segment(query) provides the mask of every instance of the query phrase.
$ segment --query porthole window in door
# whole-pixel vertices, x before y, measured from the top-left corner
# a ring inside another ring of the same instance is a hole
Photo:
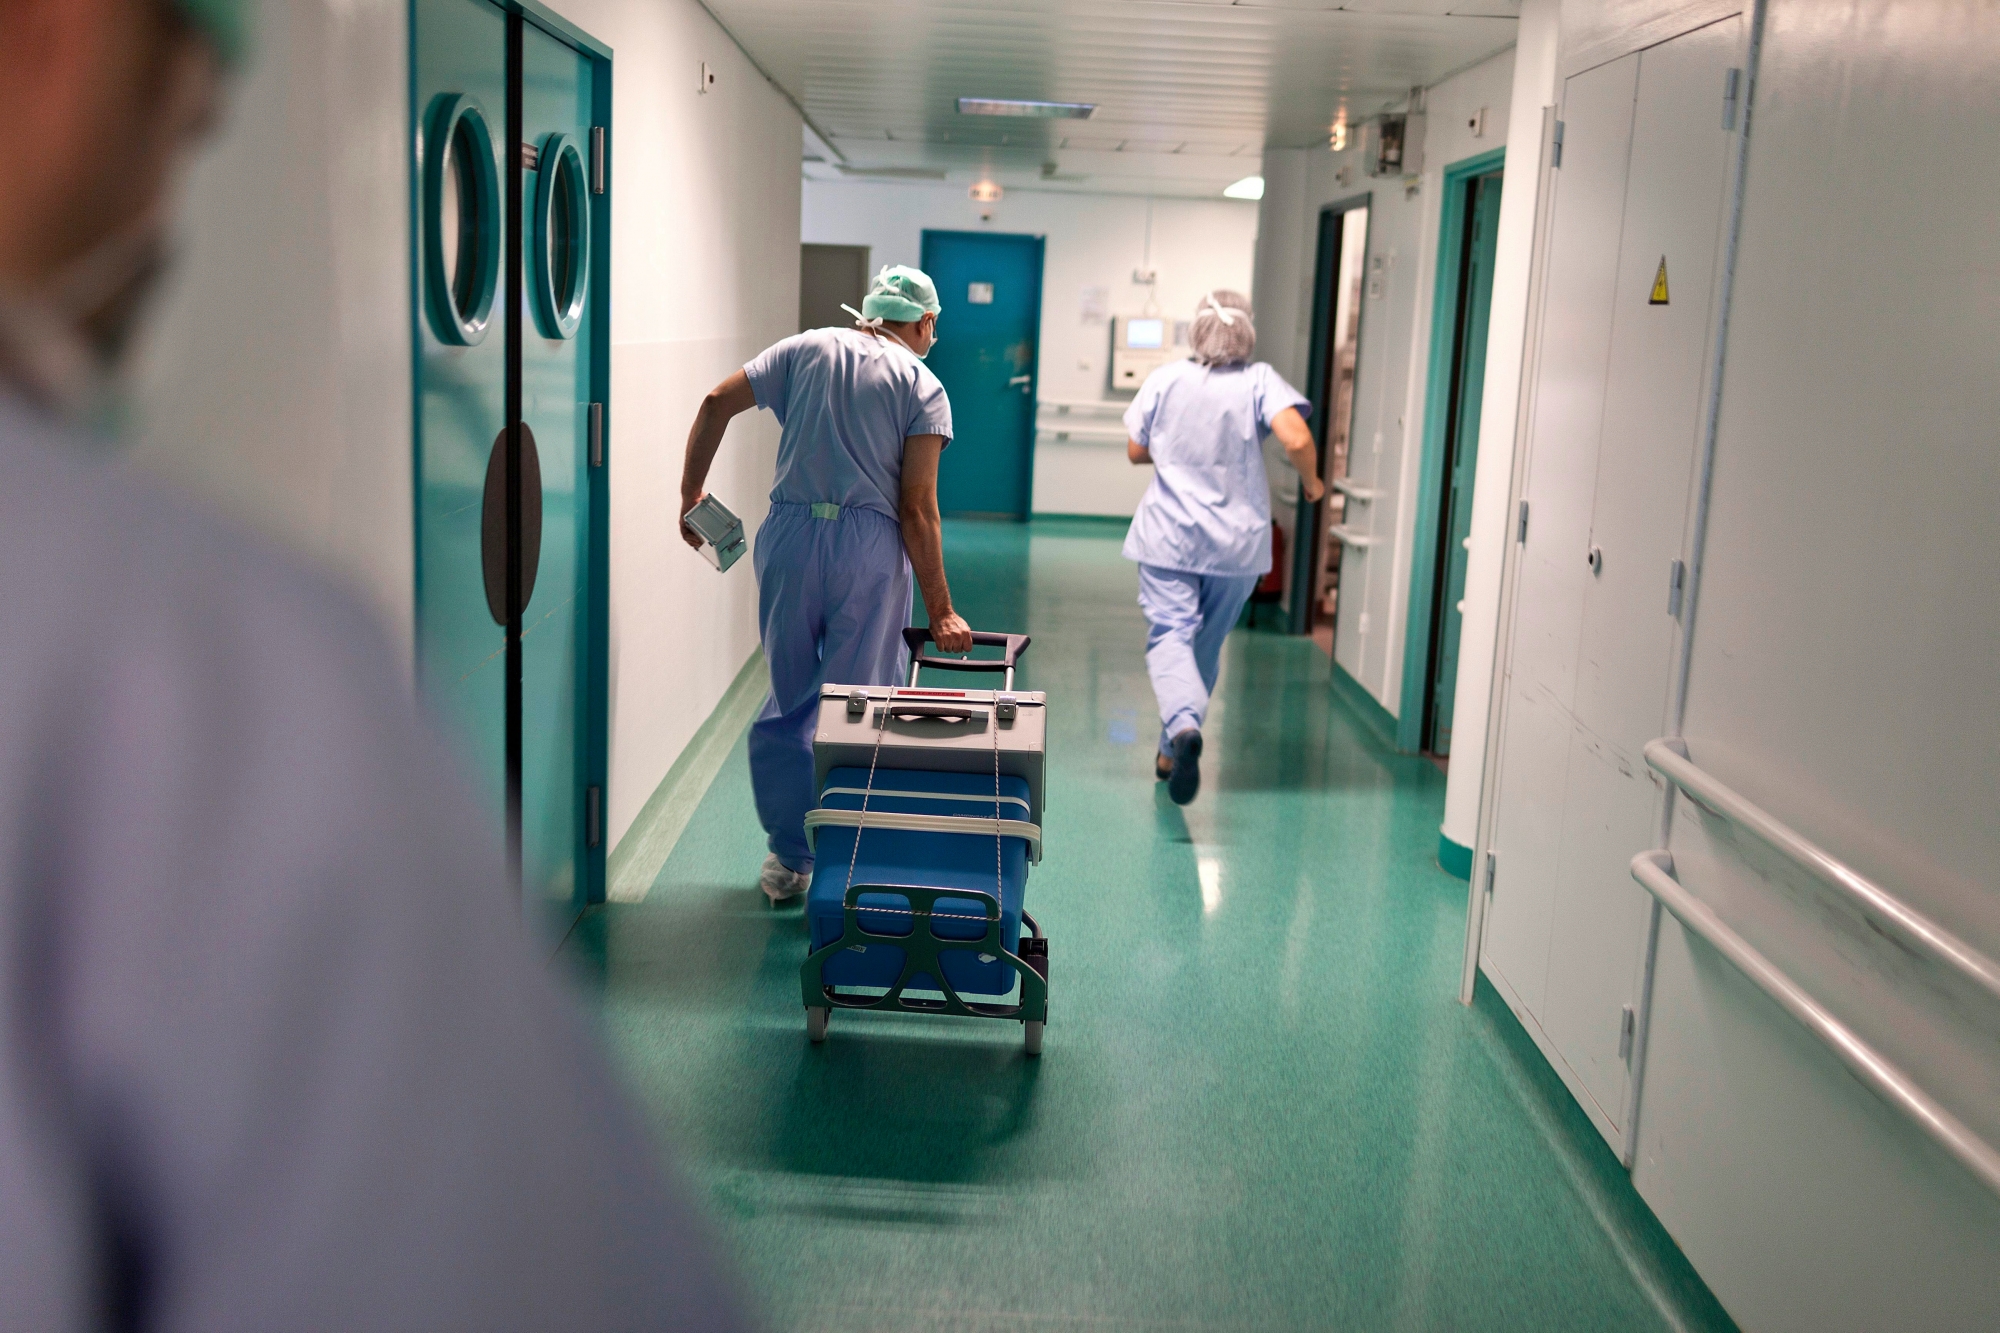
[[[435,98],[425,126],[423,180],[426,311],[434,334],[444,343],[469,347],[483,341],[490,325],[499,276],[500,195],[498,173],[490,132],[480,102],[466,94],[444,93]]]
[[[573,337],[581,323],[589,285],[590,249],[590,194],[583,155],[576,141],[566,134],[550,134],[539,147],[533,240],[535,317],[542,336],[559,340]]]

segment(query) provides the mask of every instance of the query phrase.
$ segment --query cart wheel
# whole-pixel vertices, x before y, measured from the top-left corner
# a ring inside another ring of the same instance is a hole
[[[1025,1053],[1030,1056],[1039,1056],[1043,1051],[1044,1021],[1033,1020],[1025,1022]]]
[[[812,1006],[807,1006],[806,1010],[807,1030],[810,1040],[816,1044],[825,1042],[831,1008]]]

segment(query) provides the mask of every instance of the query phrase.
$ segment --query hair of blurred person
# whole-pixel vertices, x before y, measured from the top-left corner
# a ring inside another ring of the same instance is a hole
[[[1216,289],[1204,295],[1198,304],[1189,336],[1190,347],[1195,360],[1210,366],[1230,365],[1248,361],[1255,349],[1256,339],[1250,299],[1239,292],[1226,289]]]

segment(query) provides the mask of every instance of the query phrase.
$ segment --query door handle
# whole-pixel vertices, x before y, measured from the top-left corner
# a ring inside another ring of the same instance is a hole
[[[1031,382],[1031,376],[1027,375],[1020,375],[1009,379],[1008,383],[1010,387],[1018,385],[1025,386]]]

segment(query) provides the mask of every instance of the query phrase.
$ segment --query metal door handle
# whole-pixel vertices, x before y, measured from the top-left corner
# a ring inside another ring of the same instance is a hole
[[[1028,385],[1031,381],[1031,376],[1027,375],[1022,375],[1011,378],[1008,382],[1009,386],[1022,385]]]

